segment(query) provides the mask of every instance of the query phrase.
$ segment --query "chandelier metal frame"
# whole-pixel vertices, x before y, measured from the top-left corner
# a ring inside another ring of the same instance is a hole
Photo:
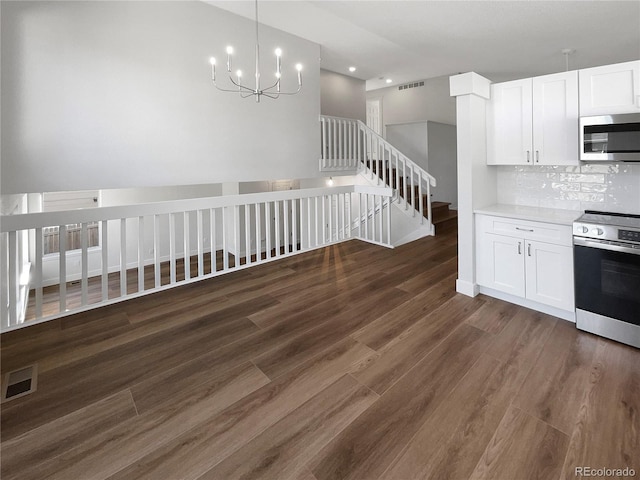
[[[236,73],[236,80],[234,80],[231,73],[232,69],[232,63],[233,47],[227,46],[227,57],[226,68],[229,75],[229,80],[236,88],[232,89],[220,87],[216,80],[216,58],[211,56],[210,61],[212,69],[212,80],[215,87],[219,90],[224,92],[239,93],[241,98],[246,98],[254,96],[259,103],[262,96],[273,99],[277,99],[281,95],[294,95],[300,92],[302,87],[302,66],[299,62],[296,66],[298,81],[298,86],[297,90],[289,92],[282,92],[280,83],[282,74],[281,71],[282,49],[276,48],[275,52],[276,56],[276,81],[270,86],[266,88],[261,88],[259,32],[258,15],[258,0],[255,1],[255,89],[242,84],[242,73],[239,69]]]

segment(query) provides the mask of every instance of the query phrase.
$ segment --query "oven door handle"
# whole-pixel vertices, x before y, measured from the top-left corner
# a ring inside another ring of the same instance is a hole
[[[578,246],[582,246],[595,248],[617,252],[626,253],[637,255],[640,255],[640,248],[635,248],[631,247],[626,244],[617,242],[607,241],[602,241],[586,239],[581,237],[573,237],[573,244]]]

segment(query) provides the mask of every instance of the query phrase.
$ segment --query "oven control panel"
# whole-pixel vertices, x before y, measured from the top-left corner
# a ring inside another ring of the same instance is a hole
[[[638,242],[640,243],[640,231],[628,230],[623,229],[619,229],[618,232],[618,239],[621,240],[625,241]]]

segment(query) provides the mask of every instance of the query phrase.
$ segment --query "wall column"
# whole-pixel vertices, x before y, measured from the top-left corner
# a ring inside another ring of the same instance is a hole
[[[458,278],[456,282],[456,291],[469,296],[475,296],[479,293],[476,281],[476,262],[474,209],[486,206],[496,203],[497,194],[496,187],[496,168],[487,166],[486,131],[486,104],[490,97],[490,81],[476,73],[470,72],[450,77],[450,95],[456,97],[457,143],[458,209]]]

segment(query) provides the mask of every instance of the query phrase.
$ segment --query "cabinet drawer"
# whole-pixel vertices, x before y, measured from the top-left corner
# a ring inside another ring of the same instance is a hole
[[[483,232],[503,235],[537,241],[545,242],[558,245],[564,245],[568,246],[572,245],[572,227],[567,225],[562,225],[549,223],[535,222],[531,221],[484,215],[477,215],[478,229]]]

